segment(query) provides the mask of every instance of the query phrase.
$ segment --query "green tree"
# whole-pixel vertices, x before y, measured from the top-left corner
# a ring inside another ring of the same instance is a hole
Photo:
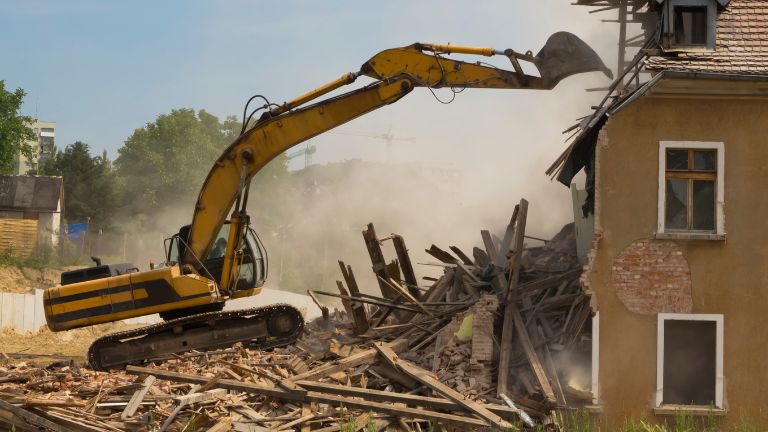
[[[34,131],[27,126],[34,122],[32,118],[19,113],[26,92],[19,87],[13,92],[5,90],[5,82],[0,79],[0,174],[13,174],[15,169],[15,162],[19,152],[28,158],[32,158],[32,148],[25,142],[35,139]]]
[[[118,201],[114,172],[105,151],[101,156],[92,156],[88,144],[78,141],[55,153],[41,166],[41,173],[47,175],[59,175],[63,177],[65,194],[64,205],[64,216],[69,223],[84,222],[90,218],[91,226],[95,228],[110,228],[113,224]]]
[[[119,155],[115,162],[116,171],[123,189],[126,209],[130,213],[147,215],[166,208],[169,203],[189,202],[195,199],[204,179],[217,158],[239,133],[239,124],[234,117],[229,117],[222,123],[214,116],[201,109],[197,114],[193,109],[177,109],[168,114],[162,114],[153,122],[135,131],[125,142],[124,146],[118,150]]]

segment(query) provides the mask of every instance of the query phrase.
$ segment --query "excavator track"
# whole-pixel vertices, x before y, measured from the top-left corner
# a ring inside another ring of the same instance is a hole
[[[270,306],[231,311],[211,312],[192,315],[136,329],[113,333],[99,338],[92,343],[88,352],[88,361],[93,369],[102,371],[121,368],[129,364],[137,364],[169,358],[173,354],[194,350],[203,351],[226,347],[238,342],[249,348],[266,349],[292,344],[300,335],[304,327],[304,321],[300,312],[292,306],[285,304],[275,304]]]

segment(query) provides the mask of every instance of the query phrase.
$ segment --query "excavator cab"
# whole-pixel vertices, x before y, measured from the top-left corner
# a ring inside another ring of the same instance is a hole
[[[244,290],[261,287],[265,282],[267,275],[267,255],[264,247],[254,230],[248,227],[240,249],[243,259],[239,263],[237,281],[235,285],[235,290]],[[197,268],[200,275],[220,283],[222,275],[225,253],[231,224],[227,221],[220,230],[207,257],[200,263],[194,263],[193,267]],[[180,259],[184,254],[187,242],[181,240],[189,237],[190,224],[181,228],[178,233],[165,241],[166,265],[176,265],[180,263]],[[185,266],[181,265],[182,271],[186,272]]]

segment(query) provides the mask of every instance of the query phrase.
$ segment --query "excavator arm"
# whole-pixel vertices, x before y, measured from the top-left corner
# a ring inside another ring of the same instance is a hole
[[[271,160],[297,144],[374,110],[397,101],[417,87],[439,88],[550,89],[567,76],[586,71],[608,71],[594,52],[578,38],[567,33],[555,33],[538,54],[483,48],[419,44],[382,51],[363,64],[361,68],[306,94],[280,105],[266,104],[258,109],[264,112],[251,128],[244,131],[220,156],[210,171],[199,194],[192,224],[170,238],[167,265],[140,272],[130,263],[105,265],[63,272],[61,286],[46,289],[43,302],[49,328],[58,331],[157,313],[165,322],[102,336],[93,342],[88,352],[88,360],[94,368],[102,370],[160,358],[192,349],[206,350],[241,342],[249,347],[263,349],[291,344],[302,333],[304,320],[300,312],[290,305],[276,305],[232,311],[222,311],[225,300],[257,294],[263,279],[257,280],[255,263],[261,258],[248,239],[248,217],[246,213],[249,181]],[[478,62],[470,63],[448,58],[449,53],[476,56],[506,56],[511,64],[511,71]],[[340,95],[322,97],[365,76],[373,82]],[[230,210],[228,237],[223,259],[219,252],[220,236]],[[533,63],[539,74],[526,74],[520,65],[521,61]],[[249,279],[246,265],[253,265]],[[216,242],[216,253],[208,255]]]
[[[270,107],[253,126],[236,139],[221,155],[209,173],[201,189],[196,206],[183,262],[196,267],[210,251],[217,234],[227,218],[227,213],[235,205],[221,287],[227,289],[232,279],[232,272],[235,267],[235,252],[241,240],[247,186],[252,178],[270,161],[293,146],[374,110],[397,101],[417,87],[442,88],[481,88],[546,90],[554,88],[560,80],[574,74],[592,71],[602,71],[610,76],[610,72],[590,47],[571,33],[560,32],[551,36],[541,51],[535,57],[529,52],[521,54],[511,50],[444,45],[419,44],[382,51],[363,64],[358,72],[345,74],[340,78],[284,104]],[[512,71],[480,63],[469,63],[444,57],[451,53],[484,56],[505,56],[511,61]],[[374,78],[373,84],[306,105],[334,90],[353,83],[360,75]],[[520,64],[520,60],[532,63],[539,70],[539,76],[526,74]]]

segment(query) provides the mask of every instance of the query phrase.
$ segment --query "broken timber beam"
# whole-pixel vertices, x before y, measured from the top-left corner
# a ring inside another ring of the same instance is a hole
[[[392,240],[403,276],[403,278],[407,285],[411,295],[418,300],[421,293],[417,287],[418,283],[403,237],[397,234],[392,234]]]
[[[67,432],[70,428],[62,426],[23,408],[15,406],[1,399],[0,400],[0,412],[5,411],[21,419],[30,425],[46,428],[58,432]]]
[[[333,363],[327,363],[322,366],[301,374],[299,374],[287,379],[287,381],[295,382],[301,380],[314,380],[322,378],[332,374],[338,372],[364,364],[370,363],[376,358],[378,351],[373,348],[355,354]],[[395,351],[400,351],[408,348],[408,340],[402,338],[385,344],[391,349]]]
[[[149,389],[154,383],[157,377],[149,375],[144,381],[141,388],[134,393],[130,400],[121,414],[120,418],[123,420],[127,420],[135,414],[140,405]]]
[[[455,264],[459,261],[452,256],[452,255],[436,246],[436,245],[432,244],[430,248],[425,250],[425,252],[442,262],[448,264]]]
[[[401,296],[417,307],[425,314],[433,318],[433,314],[429,310],[425,308],[423,304],[417,299],[412,296],[409,291],[396,282],[394,279],[390,278],[388,281],[384,281],[389,286],[396,290]],[[402,319],[401,319],[401,321],[407,321]]]
[[[336,394],[343,396],[358,397],[370,400],[381,402],[401,403],[410,406],[419,406],[435,410],[442,410],[459,411],[465,409],[456,403],[447,399],[441,398],[420,396],[411,394],[360,388],[312,381],[303,380],[295,383],[308,390]],[[487,409],[504,418],[515,419],[517,415],[517,410],[501,405],[495,405],[483,404]]]
[[[511,303],[506,306],[511,312],[512,318],[514,322],[514,327],[519,338],[524,351],[547,401],[552,404],[556,403],[555,395],[551,385],[540,360],[531,341],[523,320],[515,304]],[[506,310],[505,312],[505,320],[506,318]]]
[[[516,224],[520,209],[520,205],[519,204],[515,206],[513,213],[505,231],[504,237],[501,242],[499,250],[499,259],[503,261],[507,259],[507,254],[510,250],[511,244],[513,237],[515,224]]]
[[[509,372],[512,355],[512,339],[514,323],[512,303],[513,303],[513,293],[517,288],[519,277],[522,258],[522,253],[527,215],[528,202],[523,198],[513,214],[517,215],[517,224],[514,234],[514,241],[515,245],[514,254],[510,261],[510,268],[511,272],[509,284],[504,296],[505,306],[500,345],[500,354],[498,367],[497,388],[497,395],[504,394],[510,394],[509,381]],[[526,332],[525,327],[520,330]]]
[[[368,320],[365,308],[362,303],[353,300],[351,304],[353,321],[356,330],[361,334],[365,333],[369,328]],[[338,261],[342,274],[350,293],[351,297],[360,297],[360,291],[353,273],[351,266],[345,265],[344,261]]]
[[[369,223],[366,230],[361,231],[372,263],[372,269],[374,273],[379,279],[377,280],[383,297],[387,299],[392,300],[398,297],[394,290],[385,284],[382,280],[386,280],[388,276],[386,269],[387,265],[378,239],[376,235],[374,227],[372,223]]]
[[[499,250],[495,244],[493,238],[488,230],[481,230],[481,235],[484,245],[486,252],[494,265],[504,268],[505,264],[504,260],[500,259],[499,255]]]
[[[309,401],[328,404],[334,406],[339,406],[383,413],[408,418],[420,418],[434,422],[454,424],[465,427],[469,426],[474,428],[487,426],[487,422],[479,419],[457,415],[443,413],[417,408],[410,408],[399,405],[368,401],[360,399],[344,397],[326,393],[311,391],[289,391],[276,387],[267,386],[227,379],[223,379],[215,383],[218,387],[241,392],[268,396],[277,399],[299,402]],[[134,374],[152,374],[162,379],[179,382],[202,384],[209,380],[205,377],[175,372],[134,366],[126,366],[126,372]]]
[[[442,383],[438,380],[429,372],[399,358],[395,352],[383,344],[373,344],[378,353],[392,365],[423,384],[459,405],[468,411],[496,427],[505,430],[509,430],[513,428],[511,424],[486,408],[482,405],[468,399],[460,393]]]

